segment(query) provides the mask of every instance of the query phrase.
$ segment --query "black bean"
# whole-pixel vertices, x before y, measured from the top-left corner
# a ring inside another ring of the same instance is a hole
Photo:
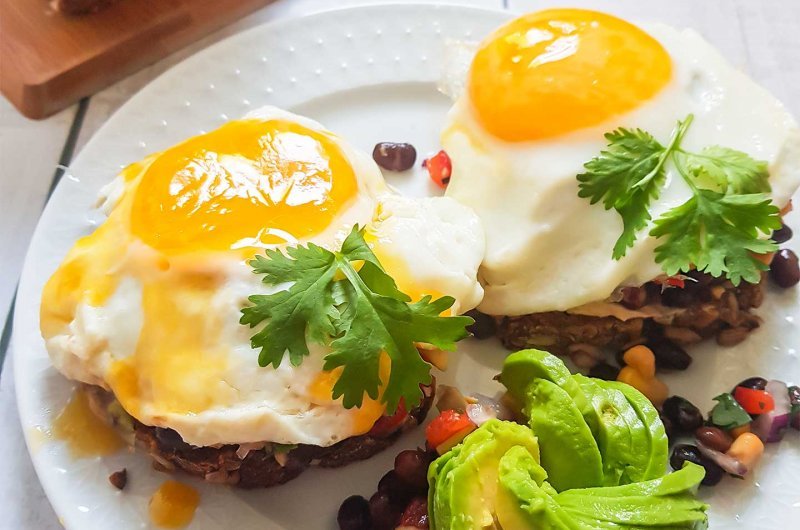
[[[338,510],[337,520],[340,530],[371,530],[372,524],[370,513],[370,504],[364,497],[357,495],[346,498]]]
[[[772,240],[779,244],[784,243],[792,238],[793,232],[790,227],[783,223],[780,229],[773,231],[772,236]]]
[[[416,492],[424,492],[427,488],[428,484],[427,480],[428,462],[426,456],[422,451],[414,450],[406,450],[401,452],[396,456],[394,464],[394,470],[397,475],[402,481]]]
[[[589,376],[592,377],[608,381],[615,381],[620,371],[620,369],[604,362],[600,362],[591,368],[589,372]]]
[[[678,434],[675,428],[674,424],[671,419],[663,414],[663,412],[660,412],[659,415],[663,425],[669,442],[672,443]]]
[[[679,396],[672,396],[665,401],[662,407],[662,413],[671,420],[677,432],[686,433],[694,432],[698,428],[703,425],[704,420],[703,415],[697,407],[687,400]]]
[[[404,171],[413,167],[417,156],[416,150],[411,144],[405,143],[381,142],[375,145],[372,156],[375,161],[381,168],[392,171]]]
[[[774,257],[770,266],[770,277],[776,284],[782,288],[790,288],[800,283],[800,266],[797,255],[791,249],[781,249]]]
[[[673,342],[666,339],[648,342],[647,345],[654,353],[657,368],[661,369],[678,370],[685,370],[692,364],[692,357],[682,348]]]
[[[702,466],[702,455],[696,446],[688,444],[678,444],[673,449],[670,459],[670,466],[676,471],[681,469],[686,461],[688,461]]]
[[[372,525],[372,530],[393,530],[395,527],[402,512],[396,505],[392,503],[387,494],[378,492],[369,499],[369,508]]]
[[[679,444],[674,447],[670,460],[670,465],[675,471],[680,470],[687,461],[704,467],[706,474],[701,484],[709,486],[716,485],[723,478],[724,472],[721,467],[714,462],[702,455],[696,446],[688,444]]]
[[[701,465],[705,468],[705,476],[701,482],[701,485],[708,486],[715,486],[720,482],[725,475],[725,471],[717,464],[708,458],[703,457]]]
[[[389,470],[380,480],[378,484],[378,492],[386,494],[395,505],[404,505],[414,494],[413,490],[405,481],[400,478],[395,470]]]
[[[733,439],[728,433],[717,427],[713,426],[702,426],[695,430],[695,436],[698,442],[714,450],[724,453],[728,451],[733,443]]]
[[[765,378],[761,377],[751,377],[740,382],[735,386],[740,386],[745,388],[759,390],[765,390],[766,386],[768,382]],[[735,387],[731,392],[732,394],[735,390]]]
[[[466,328],[475,338],[482,340],[489,338],[495,335],[496,327],[496,323],[494,317],[482,313],[475,309],[466,312],[465,315],[471,317],[475,322]]]

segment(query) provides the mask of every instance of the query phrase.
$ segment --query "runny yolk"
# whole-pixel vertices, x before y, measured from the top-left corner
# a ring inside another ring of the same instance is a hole
[[[231,122],[212,132],[192,138],[160,154],[146,170],[138,186],[131,213],[131,232],[158,251],[171,255],[200,251],[213,251],[265,246],[314,235],[326,229],[336,215],[356,193],[357,183],[354,172],[345,155],[331,136],[288,121],[239,120]]]
[[[192,520],[200,499],[199,492],[190,486],[173,480],[168,480],[161,485],[151,498],[149,508],[150,518],[154,525],[164,528],[181,528],[189,524]]]
[[[514,142],[546,139],[596,125],[634,109],[657,94],[672,79],[671,57],[658,41],[634,25],[610,15],[582,9],[552,9],[525,15],[500,28],[483,42],[473,61],[468,80],[468,95],[477,119],[488,132],[501,139]]]
[[[391,370],[391,359],[384,351],[379,358],[379,376],[381,383],[378,399],[373,399],[365,394],[360,408],[354,409],[353,424],[354,435],[359,435],[368,432],[385,412],[385,405],[379,400],[383,392],[383,388],[388,382]],[[309,393],[315,404],[328,404],[333,402],[332,396],[333,388],[341,375],[342,369],[338,368],[331,371],[322,371],[309,386]]]
[[[65,441],[71,455],[76,458],[80,458],[110,455],[125,447],[125,443],[116,431],[93,412],[90,407],[88,397],[83,389],[77,388],[63,410],[55,419],[52,426],[52,431],[54,438]]]

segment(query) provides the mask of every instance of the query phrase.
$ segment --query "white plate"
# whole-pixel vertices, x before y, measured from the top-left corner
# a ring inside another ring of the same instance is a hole
[[[121,454],[110,458],[73,460],[60,442],[44,441],[35,434],[37,426],[48,426],[67,401],[72,386],[51,367],[38,330],[38,309],[41,287],[76,239],[92,231],[101,217],[92,209],[98,190],[123,166],[196,133],[207,131],[262,104],[273,104],[311,116],[367,151],[379,140],[411,141],[423,155],[438,150],[438,128],[450,102],[435,90],[446,39],[477,40],[510,16],[506,13],[468,8],[402,5],[369,7],[330,12],[258,27],[206,49],[155,80],[120,109],[85,147],[47,205],[32,242],[19,289],[12,346],[20,415],[31,455],[41,482],[60,519],[69,530],[92,530],[148,528],[147,501],[165,475],[154,471],[143,454]],[[190,529],[334,528],[337,505],[349,494],[371,494],[399,449],[417,445],[422,439],[420,430],[402,439],[394,448],[368,461],[334,471],[311,469],[284,487],[248,492],[194,482],[203,499]],[[770,292],[762,314],[765,326],[739,348],[719,349],[709,344],[694,350],[695,364],[685,376],[672,378],[673,390],[708,408],[712,396],[746,376],[757,374],[800,382],[798,290]],[[791,433],[779,447],[771,446],[755,477],[742,482],[729,479],[703,496],[712,502],[712,528],[779,528],[800,517],[800,448],[797,433]],[[492,393],[499,389],[491,380],[505,352],[494,342],[464,344],[444,379],[470,390]],[[420,168],[409,174],[386,176],[403,192],[419,196],[435,192]],[[132,480],[124,493],[117,492],[106,482],[109,474],[125,465]]]

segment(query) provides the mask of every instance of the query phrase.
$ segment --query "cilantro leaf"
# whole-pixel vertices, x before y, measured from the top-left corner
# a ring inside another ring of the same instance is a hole
[[[657,220],[650,234],[658,238],[665,237],[664,242],[655,249],[656,262],[661,264],[668,275],[691,271],[692,267],[718,277],[724,273],[735,286],[743,279],[752,283],[760,281],[760,272],[769,268],[750,253],[763,254],[777,250],[777,245],[769,239],[759,239],[759,232],[767,234],[781,226],[778,208],[771,204],[770,199],[766,194],[726,195],[714,191],[698,189],[694,196],[683,204],[667,212]]]
[[[698,154],[688,153],[685,162],[687,169],[698,178],[713,184],[716,190],[729,193],[740,194],[765,193],[771,191],[768,177],[767,162],[756,160],[743,152],[720,146],[711,146],[705,148]]]
[[[713,408],[710,414],[711,423],[723,429],[728,430],[743,426],[750,423],[752,419],[750,416],[741,406],[730,393],[724,393],[713,398],[717,403]]]
[[[373,399],[381,398],[391,414],[402,400],[409,407],[419,403],[423,395],[419,385],[431,383],[430,365],[421,358],[415,344],[423,341],[448,350],[453,349],[457,341],[467,336],[466,327],[473,322],[469,317],[441,317],[441,313],[450,308],[455,300],[448,296],[432,301],[430,296],[414,302],[397,288],[363,238],[363,233],[356,225],[344,241],[338,253],[313,245],[288,248],[285,255],[279,251],[268,251],[251,262],[255,272],[264,275],[263,282],[272,285],[292,284],[272,295],[258,295],[248,298],[253,305],[242,310],[241,323],[253,327],[266,321],[265,327],[251,338],[252,347],[261,349],[259,364],[279,367],[287,350],[292,364],[300,364],[309,351],[306,341],[329,345],[332,351],[324,357],[324,370],[342,369],[333,389],[333,399],[341,397],[345,408],[361,406],[365,394]],[[381,379],[381,358],[388,355],[391,365],[387,382]]]
[[[680,145],[694,118],[689,115],[678,123],[665,147],[651,135],[639,129],[632,130],[621,128],[605,135],[609,143],[607,149],[584,165],[586,172],[578,175],[580,197],[589,199],[591,204],[602,201],[606,209],[615,209],[622,219],[623,229],[612,251],[613,259],[621,259],[635,242],[639,231],[646,227],[651,219],[650,203],[658,198],[665,181],[665,165],[671,161],[691,190],[693,196],[683,204],[668,211],[655,221],[649,235],[665,239],[655,250],[656,261],[669,276],[695,268],[715,276],[726,275],[736,286],[743,279],[749,282],[759,282],[761,271],[769,268],[754,256],[777,250],[775,244],[763,237],[780,226],[779,212],[766,193],[770,191],[767,164],[740,151],[719,146],[709,146],[698,153],[686,152]]]
[[[278,367],[284,355],[288,351],[291,364],[297,366],[301,364],[303,357],[309,354],[306,337],[313,342],[323,342],[325,338],[335,332],[334,320],[337,316],[333,302],[331,282],[337,269],[335,254],[310,242],[307,247],[290,247],[285,254],[276,250],[267,250],[265,256],[260,255],[250,262],[255,273],[264,275],[263,283],[275,285],[292,282],[291,288],[267,295],[254,295],[247,298],[254,306],[243,308],[240,323],[253,327],[266,320],[267,325],[250,339],[253,348],[260,348],[259,365]]]
[[[606,210],[614,209],[622,216],[624,230],[613,248],[613,258],[618,260],[625,256],[627,249],[635,242],[637,232],[646,226],[650,218],[649,207],[651,200],[656,199],[664,178],[664,158],[667,151],[652,135],[639,129],[633,130],[621,128],[605,135],[609,147],[584,165],[586,172],[578,175],[579,187],[579,197],[590,199],[592,205],[602,200]]]

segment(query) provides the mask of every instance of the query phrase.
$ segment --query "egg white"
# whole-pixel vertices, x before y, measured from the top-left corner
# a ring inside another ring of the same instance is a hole
[[[365,430],[357,418],[362,411],[343,408],[341,401],[318,395],[312,388],[322,372],[323,358],[330,350],[322,345],[310,344],[311,354],[298,366],[292,366],[287,357],[278,368],[260,367],[249,340],[254,331],[238,322],[249,295],[273,293],[277,288],[265,284],[240,257],[221,254],[201,260],[173,260],[172,268],[161,275],[180,275],[182,269],[206,272],[225,278],[204,306],[188,308],[194,318],[185,326],[199,326],[213,314],[224,361],[211,376],[211,388],[196,388],[203,383],[191,380],[177,370],[172,381],[188,391],[214,395],[216,401],[203,410],[192,412],[174,411],[144,397],[135,417],[144,424],[175,429],[187,443],[199,446],[266,441],[289,444],[331,445]],[[459,312],[468,310],[478,304],[483,292],[475,276],[484,251],[484,237],[475,213],[449,199],[411,199],[392,195],[373,160],[336,136],[336,142],[350,162],[358,180],[358,194],[325,231],[305,241],[336,249],[355,223],[366,226],[369,240],[378,254],[392,257],[385,268],[402,283],[414,285],[418,291],[454,295]],[[123,274],[112,295],[100,306],[79,302],[73,320],[45,341],[54,366],[71,379],[110,389],[110,371],[115,363],[135,355],[145,319],[142,278]],[[245,117],[249,119],[279,119],[292,121],[316,131],[326,131],[318,122],[267,106]],[[102,210],[111,215],[127,191],[124,179],[120,176],[102,191]],[[141,242],[133,242],[120,257],[121,267],[134,267],[150,258],[154,250]]]
[[[686,150],[699,150],[713,144],[740,150],[768,163],[774,203],[783,207],[800,184],[800,134],[796,121],[776,98],[740,71],[735,69],[694,30],[678,30],[662,24],[640,25],[663,45],[673,60],[673,80],[650,101],[631,112],[597,126],[543,141],[508,143],[486,132],[475,119],[467,94],[461,92],[448,115],[442,134],[442,145],[453,161],[453,173],[446,195],[475,209],[486,230],[487,250],[480,272],[486,292],[479,309],[493,315],[515,315],[569,309],[607,298],[619,285],[641,285],[663,273],[653,257],[658,242],[643,230],[624,258],[616,262],[611,258],[614,243],[623,230],[620,215],[579,197],[576,175],[583,172],[583,164],[599,154],[606,144],[603,134],[619,127],[642,128],[665,144],[678,120],[694,113],[694,121],[682,144]],[[659,199],[651,206],[654,218],[689,199],[691,192],[672,166],[668,166],[666,183]],[[465,71],[446,71],[441,85],[451,92],[462,86],[454,80],[467,76]],[[463,56],[463,49],[453,55]]]

